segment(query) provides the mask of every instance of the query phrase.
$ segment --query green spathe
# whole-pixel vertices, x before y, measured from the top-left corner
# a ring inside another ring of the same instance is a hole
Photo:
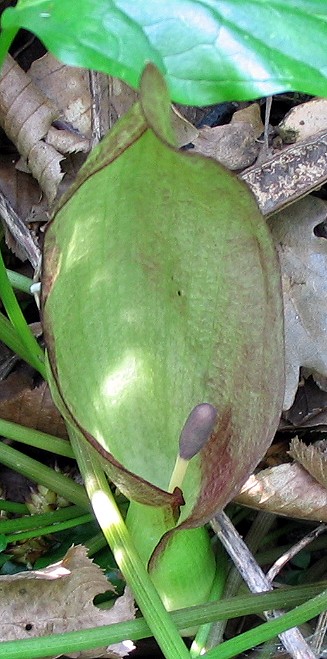
[[[46,232],[42,303],[43,316],[53,387],[63,413],[101,453],[107,474],[130,499],[166,510],[168,522],[153,540],[153,548],[177,520],[185,528],[200,526],[232,498],[268,448],[279,420],[283,396],[283,334],[279,269],[270,234],[250,192],[239,180],[213,160],[174,149],[169,119],[169,98],[161,76],[151,64],[142,76],[141,101],[114,128],[89,158],[71,191],[65,198]],[[178,450],[179,434],[192,408],[204,401],[218,409],[218,420],[207,444],[190,462],[182,488],[185,506],[177,489],[173,494],[166,492]]]

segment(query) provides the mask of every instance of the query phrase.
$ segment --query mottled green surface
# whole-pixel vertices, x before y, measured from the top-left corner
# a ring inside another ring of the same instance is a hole
[[[158,491],[142,482],[140,478],[166,491],[178,449],[178,436],[191,409],[200,402],[211,402],[219,411],[218,421],[211,439],[190,465],[183,488],[185,502],[181,519],[191,516],[185,524],[200,525],[232,498],[267,449],[277,426],[283,395],[283,338],[279,269],[269,232],[250,192],[236,177],[215,162],[202,156],[176,150],[154,132],[171,139],[168,128],[169,100],[159,73],[151,65],[144,76],[142,90],[143,100],[112,131],[92,155],[46,233],[42,303],[47,345],[54,378],[70,414],[111,462],[110,476],[131,498],[158,504]],[[169,503],[173,496],[162,493],[162,502]]]

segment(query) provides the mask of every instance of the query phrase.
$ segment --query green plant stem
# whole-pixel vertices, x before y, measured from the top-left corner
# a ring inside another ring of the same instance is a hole
[[[46,372],[44,358],[44,354],[28,326],[23,314],[17,301],[8,277],[4,264],[1,252],[0,253],[0,295],[7,314],[19,337],[28,355],[31,362],[44,378],[46,380]]]
[[[23,531],[23,532],[6,535],[6,539],[8,543],[13,542],[20,541],[51,534],[55,533],[82,525],[90,522],[94,519],[92,513],[87,513],[73,519],[67,520],[63,522],[54,524],[29,531]]]
[[[29,294],[31,295],[30,288],[33,283],[32,279],[24,275],[18,273],[9,269],[6,269],[8,279],[10,283],[13,288]]]
[[[224,592],[226,581],[227,555],[221,544],[219,542],[217,553],[217,566],[216,573],[210,595],[209,601],[219,601],[222,597]],[[193,641],[190,651],[190,656],[193,658],[197,657],[203,654],[206,646],[207,640],[213,623],[207,623],[200,627]]]
[[[0,510],[3,511],[10,512],[8,513],[20,514],[24,515],[29,514],[29,510],[27,506],[24,504],[0,499]]]
[[[199,604],[208,601],[216,573],[216,560],[209,537],[208,530],[204,527],[182,530],[174,533],[162,554],[149,571],[152,580],[167,610],[181,609],[187,606]],[[164,534],[175,526],[175,521],[170,508],[149,506],[131,500],[126,517],[126,525],[144,565],[146,566],[156,546]],[[192,630],[187,630],[186,635],[191,635]]]
[[[73,458],[74,454],[68,440],[61,439],[52,435],[9,421],[0,418],[0,435],[9,439],[13,440],[65,457]]]
[[[0,340],[4,343],[16,354],[34,367],[34,359],[31,359],[30,355],[23,344],[17,332],[13,326],[7,318],[0,312]]]
[[[58,493],[69,501],[88,510],[90,509],[88,498],[83,487],[68,477],[41,463],[36,460],[25,455],[12,447],[0,441],[0,463],[2,463],[35,482],[45,486]]]
[[[189,657],[188,651],[168,613],[165,609],[157,592],[137,552],[109,487],[97,454],[71,427],[70,434],[73,449],[81,472],[84,479],[86,489],[93,507],[96,516],[126,582],[133,592],[139,607],[144,616],[166,659],[181,659]]]
[[[3,534],[13,532],[19,532],[25,530],[37,529],[46,525],[53,525],[63,521],[78,517],[85,514],[85,510],[78,506],[70,506],[50,512],[38,514],[32,514],[19,518],[7,520],[0,520],[0,534]]]
[[[107,546],[107,541],[104,536],[102,532],[97,534],[88,540],[84,543],[88,550],[88,556],[91,557],[95,555],[96,553],[102,549]]]
[[[326,587],[326,581],[322,583],[298,587],[285,587],[282,592],[270,592],[259,595],[248,594],[244,596],[197,606],[182,610],[169,613],[169,617],[179,629],[208,623],[219,619],[234,618],[244,615],[248,615],[283,606],[295,606],[300,604],[302,608],[314,602],[315,610],[312,615],[314,607],[310,606],[310,613],[313,617],[326,607],[326,592],[321,594],[321,589]],[[2,659],[36,659],[46,656],[75,652],[100,647],[119,642],[125,639],[137,640],[152,636],[152,632],[144,619],[140,618],[126,622],[95,628],[31,639],[5,642],[0,645]],[[260,628],[273,623],[265,623]],[[316,598],[307,601],[309,596]],[[277,621],[285,620],[285,616]],[[252,642],[248,647],[254,646]],[[251,630],[252,638],[254,630]]]
[[[269,640],[289,629],[296,627],[304,623],[318,615],[327,608],[327,589],[317,596],[285,614],[275,619],[265,623],[238,636],[225,642],[221,645],[207,652],[205,656],[210,657],[210,659],[230,659],[251,648]]]

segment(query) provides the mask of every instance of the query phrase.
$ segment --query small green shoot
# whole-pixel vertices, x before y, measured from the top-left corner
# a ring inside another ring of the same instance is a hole
[[[22,344],[30,362],[42,376],[46,379],[46,373],[44,359],[44,354],[28,326],[16,298],[9,280],[4,264],[2,255],[0,251],[0,295],[9,319],[13,326]]]

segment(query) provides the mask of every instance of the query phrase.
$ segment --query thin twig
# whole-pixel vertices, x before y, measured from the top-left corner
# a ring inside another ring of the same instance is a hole
[[[266,575],[267,578],[271,583],[280,571],[292,558],[309,544],[321,534],[326,531],[327,527],[325,524],[322,524],[302,538],[300,541],[295,544],[280,557],[276,561],[269,570]]]
[[[267,534],[275,520],[275,516],[271,513],[259,512],[246,536],[245,541],[250,551],[254,554],[256,553],[263,539]],[[239,572],[235,566],[232,566],[227,577],[224,593],[224,598],[228,598],[237,594],[242,582],[242,578]],[[214,622],[212,625],[208,637],[208,648],[214,647],[222,642],[224,633],[229,619],[227,619]]]
[[[256,562],[253,556],[244,542],[229,519],[226,514],[222,512],[214,517],[211,523],[212,527],[243,577],[251,592],[257,592],[270,591],[273,589],[270,582]],[[280,634],[279,637],[287,651],[295,659],[316,659],[316,656],[311,649],[300,632],[296,627]],[[275,611],[265,612],[265,616],[267,620],[271,620],[282,615],[282,611]]]
[[[34,242],[29,230],[22,220],[17,214],[4,194],[0,190],[0,212],[1,218],[9,231],[19,246],[21,250],[26,256],[35,270],[37,270],[39,266],[41,258],[41,252],[39,248]]]
[[[269,149],[269,126],[270,118],[272,103],[272,96],[268,96],[266,99],[265,115],[264,134],[264,145],[265,155],[267,156]]]
[[[327,628],[327,611],[321,613],[319,617],[315,632],[312,638],[311,645],[312,649],[317,653],[317,656],[320,656],[322,650]]]
[[[92,132],[91,143],[93,149],[100,141],[102,136],[101,132],[101,90],[99,80],[99,75],[97,72],[90,70],[89,73],[89,85],[91,96],[91,120]]]

